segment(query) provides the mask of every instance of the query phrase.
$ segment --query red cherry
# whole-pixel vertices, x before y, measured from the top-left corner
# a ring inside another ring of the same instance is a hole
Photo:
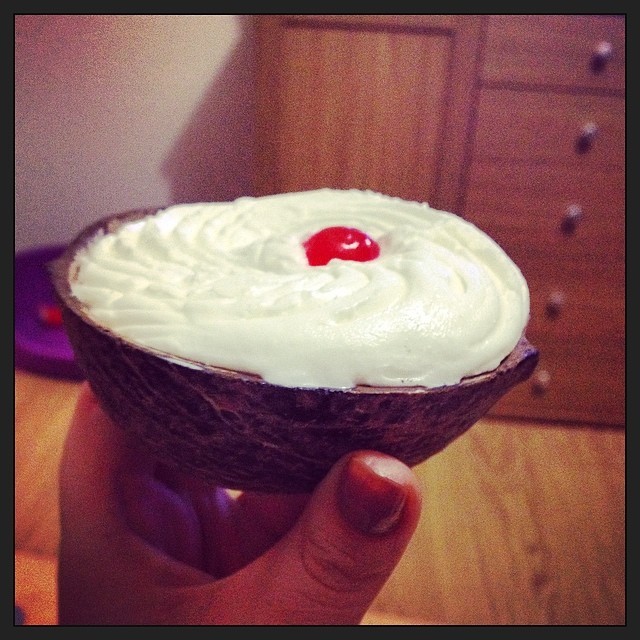
[[[54,304],[41,304],[38,308],[38,315],[42,324],[49,327],[60,327],[63,323],[61,310],[59,306]]]
[[[337,226],[324,228],[310,237],[303,243],[310,266],[318,266],[325,265],[333,258],[355,261],[364,262],[373,260],[379,256],[380,250],[379,245],[370,237],[359,229]]]

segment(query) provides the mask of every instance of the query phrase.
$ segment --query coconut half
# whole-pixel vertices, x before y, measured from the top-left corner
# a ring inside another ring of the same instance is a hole
[[[514,386],[530,377],[538,362],[538,351],[523,335],[514,350],[493,371],[464,379],[458,384],[434,388],[358,386],[352,389],[294,388],[270,384],[256,375],[209,366],[136,345],[95,322],[72,293],[74,255],[99,233],[109,233],[125,223],[156,213],[159,209],[138,209],[102,219],[82,232],[50,266],[54,287],[62,309],[64,325],[78,364],[109,417],[124,430],[135,435],[158,460],[213,484],[233,489],[287,493],[310,492],[342,455],[354,450],[371,449],[392,455],[411,466],[421,463],[447,446],[486,414],[495,403]]]

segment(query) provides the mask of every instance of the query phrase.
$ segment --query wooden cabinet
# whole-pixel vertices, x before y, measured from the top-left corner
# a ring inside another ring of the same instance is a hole
[[[562,89],[572,91],[583,89],[619,92],[625,86],[625,22],[623,16],[601,15],[590,16],[584,15],[493,15],[487,17],[486,34],[481,74],[482,81],[487,83],[508,82],[541,88]]]
[[[283,15],[256,17],[257,67],[257,195],[321,187],[366,188],[420,201],[463,215],[495,238],[521,268],[531,288],[532,313],[528,336],[541,350],[540,365],[533,379],[511,391],[494,409],[494,415],[608,425],[625,424],[625,17],[601,15]]]
[[[286,15],[257,17],[258,76],[257,127],[258,153],[256,192],[264,194],[322,187],[372,189],[408,199],[441,203],[457,191],[464,155],[481,21],[472,17],[415,15]]]
[[[528,336],[541,350],[540,364],[532,380],[509,393],[494,409],[495,414],[605,424],[624,424],[625,381],[625,154],[624,19],[612,16],[512,16],[488,16],[486,44],[480,58],[473,131],[470,136],[469,167],[457,211],[494,237],[521,268],[531,288],[532,313]]]

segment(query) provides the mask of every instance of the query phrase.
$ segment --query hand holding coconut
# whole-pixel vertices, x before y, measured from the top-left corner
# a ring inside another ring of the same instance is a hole
[[[81,394],[65,448],[61,470],[61,536],[59,582],[59,622],[63,625],[235,625],[358,624],[397,564],[418,522],[421,501],[419,487],[411,470],[394,458],[373,452],[356,452],[340,460],[311,494],[288,495],[245,493],[234,495],[163,467],[104,414],[87,384]]]
[[[112,216],[86,229],[52,266],[53,279],[77,362],[90,384],[79,403],[63,460],[61,487],[60,617],[62,623],[181,624],[354,624],[359,622],[401,557],[419,518],[420,491],[410,468],[436,454],[471,427],[502,396],[533,373],[539,353],[524,336],[529,317],[529,288],[520,270],[491,238],[459,216],[369,191],[320,189],[315,191],[132,211]]]

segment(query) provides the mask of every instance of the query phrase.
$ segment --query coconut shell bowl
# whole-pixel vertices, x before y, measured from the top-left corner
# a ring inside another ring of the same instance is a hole
[[[268,383],[256,375],[195,363],[149,348],[138,346],[93,321],[71,291],[74,255],[97,233],[107,233],[121,224],[155,212],[147,208],[103,219],[82,232],[49,267],[63,320],[77,363],[112,422],[139,439],[143,446],[157,459],[212,484],[232,489],[274,493],[309,493],[341,456],[353,450],[373,449],[396,457],[411,467],[435,455],[473,426],[508,391],[531,376],[538,362],[538,351],[523,335],[514,350],[493,371],[463,379],[457,384],[435,388],[358,386],[350,389],[284,387]]]

